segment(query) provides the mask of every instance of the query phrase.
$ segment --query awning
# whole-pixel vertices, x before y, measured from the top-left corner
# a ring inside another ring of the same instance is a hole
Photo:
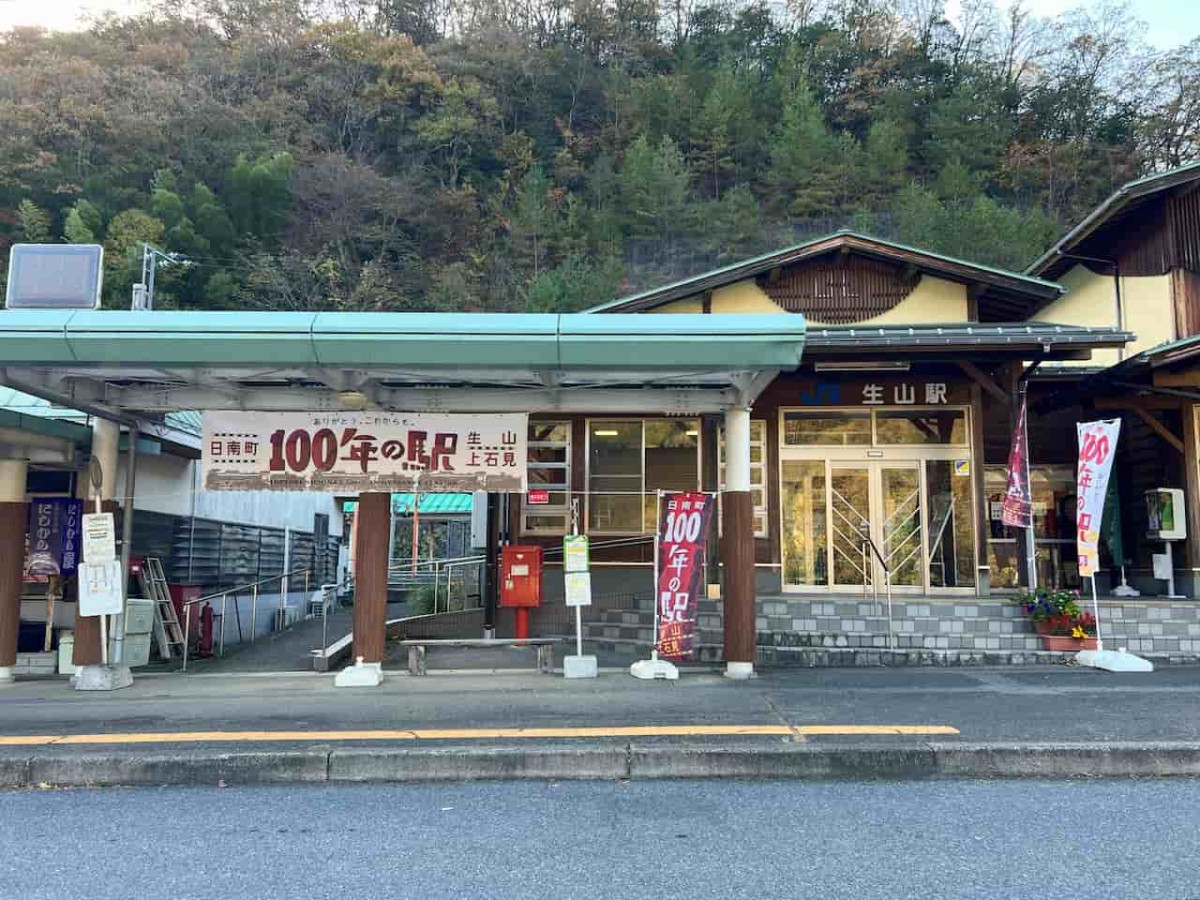
[[[995,359],[1011,358],[1029,361],[1075,359],[1089,359],[1092,349],[1120,347],[1136,338],[1132,333],[1110,327],[1092,327],[1020,322],[1000,324],[982,323],[941,325],[843,326],[810,329],[806,337],[805,361],[871,355],[877,358],[900,359],[952,359],[956,356],[976,361],[982,356]]]
[[[750,403],[776,374],[800,364],[806,327],[802,316],[515,314],[140,312],[92,311],[8,311],[0,313],[0,383],[72,408],[116,418],[205,409],[282,410],[332,410],[367,407],[426,412],[517,412],[528,411],[701,413]]]

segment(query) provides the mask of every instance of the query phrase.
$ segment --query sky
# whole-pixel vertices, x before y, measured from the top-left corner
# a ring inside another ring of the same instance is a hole
[[[86,10],[126,13],[136,11],[140,4],[139,0],[0,0],[0,31],[19,25],[39,25],[52,29],[69,29],[79,27],[80,15]],[[1159,49],[1173,48],[1200,35],[1200,0],[1131,0],[1136,12],[1148,25],[1147,41]],[[1080,4],[1080,0],[1027,0],[1028,7],[1038,15],[1051,16]],[[957,0],[950,0],[947,5],[951,13]]]

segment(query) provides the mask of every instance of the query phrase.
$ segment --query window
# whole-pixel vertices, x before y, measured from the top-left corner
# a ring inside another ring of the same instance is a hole
[[[1079,586],[1076,547],[1075,519],[1076,499],[1075,473],[1070,466],[1030,466],[1030,487],[1039,585],[1070,588]],[[1004,466],[987,466],[984,471],[988,526],[987,542],[992,587],[1015,588],[1026,580],[1028,563],[1023,557],[1023,540],[1018,538],[1018,530],[1002,524],[1002,508],[1008,473]]]
[[[876,411],[876,443],[883,445],[962,445],[967,443],[966,416],[963,409],[938,409],[934,410],[918,410]]]
[[[655,529],[656,490],[697,490],[699,483],[699,422],[691,419],[654,419],[648,420],[589,421],[588,488],[588,530],[599,533],[635,534],[650,533]]]
[[[791,410],[783,412],[782,427],[782,443],[784,447],[965,446],[969,444],[967,411],[963,408],[930,408],[855,410]]]
[[[528,460],[527,469],[529,490],[548,491],[548,503],[532,505],[527,500],[523,505],[522,532],[529,534],[566,534],[570,529],[571,437],[571,423],[567,421],[533,421],[528,422]]]
[[[768,537],[768,521],[766,467],[766,420],[752,420],[750,422],[750,479],[753,508],[754,533],[756,537]],[[722,427],[718,440],[718,466],[720,490],[725,490],[725,449],[724,430]]]
[[[867,410],[848,412],[800,411],[784,413],[784,444],[797,446],[810,445],[835,446],[870,445],[872,440],[871,412]]]

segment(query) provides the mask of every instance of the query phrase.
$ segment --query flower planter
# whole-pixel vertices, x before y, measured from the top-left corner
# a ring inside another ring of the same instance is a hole
[[[1072,652],[1083,650],[1097,650],[1097,642],[1094,637],[1084,638],[1075,638],[1069,635],[1058,635],[1040,634],[1044,650]]]

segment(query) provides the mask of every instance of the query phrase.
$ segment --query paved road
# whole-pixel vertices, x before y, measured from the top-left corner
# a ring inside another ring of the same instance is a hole
[[[1200,740],[1200,667],[1172,668],[1145,675],[1118,675],[1061,667],[1030,669],[881,669],[775,670],[749,683],[732,683],[716,675],[690,674],[676,683],[637,681],[626,674],[606,673],[594,681],[566,681],[562,677],[536,674],[390,675],[379,690],[335,690],[330,676],[307,675],[267,676],[142,676],[131,689],[104,695],[75,693],[60,681],[21,682],[0,691],[0,734],[48,734],[126,731],[389,728],[534,727],[660,724],[932,724],[958,727],[963,741],[1092,740]]]
[[[1145,898],[1187,900],[1200,896],[1200,782],[828,784],[705,782],[513,784],[342,788],[143,789],[115,791],[37,792],[0,795],[0,895],[26,900],[101,899],[148,895],[177,898],[422,898],[732,898],[805,897],[898,900],[905,898]]]

